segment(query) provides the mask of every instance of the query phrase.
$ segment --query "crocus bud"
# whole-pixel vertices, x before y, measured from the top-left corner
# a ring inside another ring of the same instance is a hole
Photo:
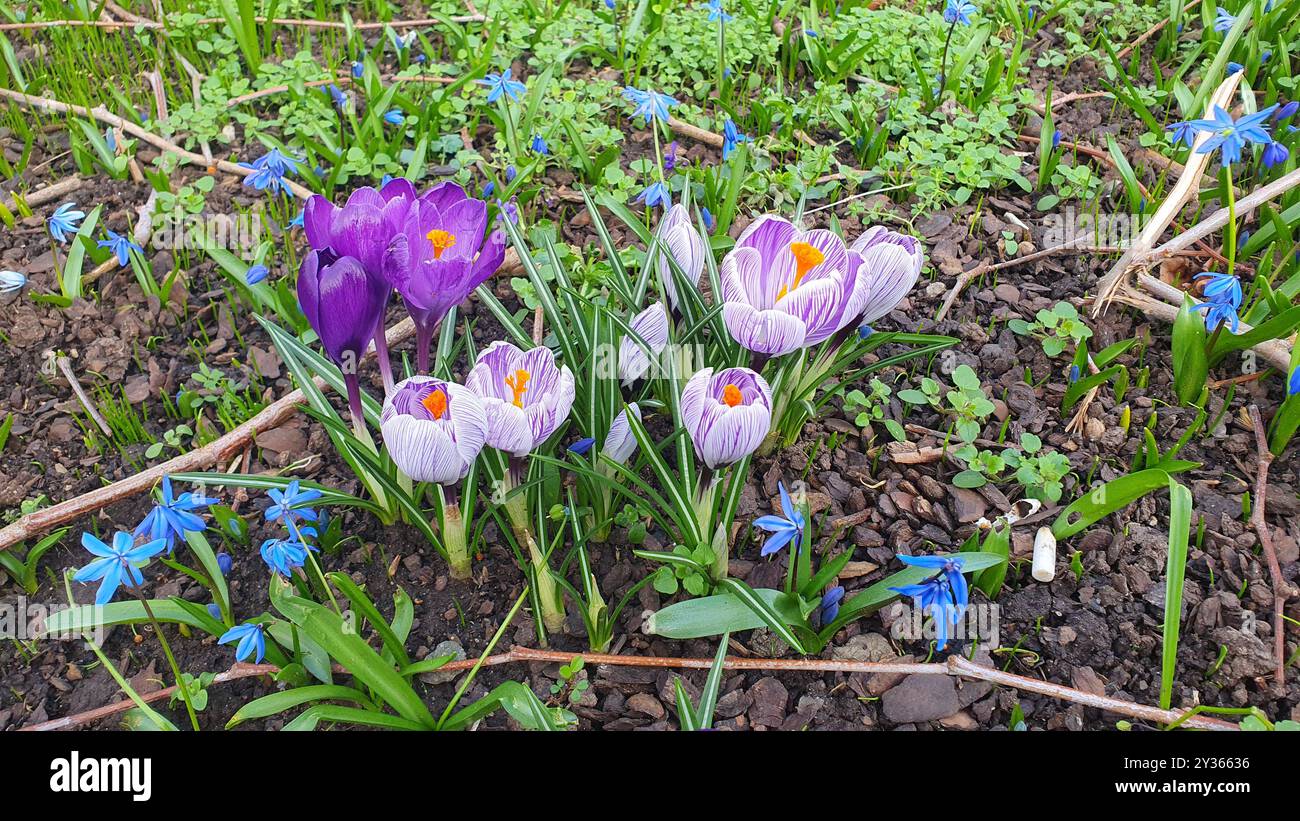
[[[870,294],[858,324],[869,324],[888,314],[911,289],[919,277],[924,258],[920,242],[915,238],[877,226],[870,229],[853,242],[849,249],[862,256],[864,273],[870,283]]]
[[[631,429],[627,415],[629,411],[639,422],[642,418],[640,409],[637,403],[633,402],[617,415],[611,423],[610,429],[601,452],[611,460],[624,465],[637,449],[637,441]]]
[[[678,305],[678,295],[675,277],[668,259],[669,254],[674,259],[688,282],[698,285],[703,272],[707,250],[703,239],[692,222],[688,210],[680,204],[670,207],[662,219],[656,231],[656,240],[660,245],[656,263],[661,289],[674,310]]]
[[[634,317],[628,325],[640,341],[630,335],[625,335],[620,342],[618,363],[619,367],[619,377],[626,385],[644,376],[650,368],[650,356],[657,356],[667,346],[669,331],[667,312],[662,302],[656,302]],[[649,354],[642,346],[642,341],[649,349]]]

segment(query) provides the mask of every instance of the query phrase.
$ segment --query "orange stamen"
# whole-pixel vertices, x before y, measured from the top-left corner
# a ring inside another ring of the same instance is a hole
[[[825,261],[825,257],[823,253],[812,245],[802,242],[794,242],[790,247],[797,264],[796,273],[791,289],[797,287],[809,270]]]
[[[456,239],[455,235],[441,229],[434,229],[425,234],[433,246],[435,259],[439,259],[443,253],[449,248],[455,245]]]
[[[729,407],[735,407],[743,402],[743,396],[739,388],[733,384],[729,384],[724,387],[723,396],[723,400]]]
[[[530,378],[530,374],[525,370],[520,369],[511,374],[506,376],[504,382],[513,392],[513,404],[517,407],[523,407],[523,395],[527,390],[526,385]]]
[[[432,392],[423,399],[421,403],[432,416],[435,420],[440,419],[446,413],[448,404],[446,393],[440,389]]]

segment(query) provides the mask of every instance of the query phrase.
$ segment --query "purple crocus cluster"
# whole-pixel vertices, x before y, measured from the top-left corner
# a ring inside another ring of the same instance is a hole
[[[504,257],[504,237],[499,230],[487,234],[487,203],[468,197],[460,186],[446,181],[419,195],[411,181],[396,177],[378,188],[358,188],[341,207],[318,195],[311,199],[304,210],[304,229],[312,249],[301,265],[297,289],[302,309],[330,358],[343,370],[355,425],[361,414],[358,364],[373,340],[388,395],[395,390],[383,328],[387,305],[394,288],[401,296],[417,328],[417,366],[427,372],[432,336],[445,314],[498,269]]]

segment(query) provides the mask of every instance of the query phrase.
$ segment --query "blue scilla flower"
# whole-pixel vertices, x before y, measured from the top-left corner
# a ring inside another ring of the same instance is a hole
[[[716,229],[716,219],[708,208],[702,206],[700,210],[702,220],[707,231],[711,233]]]
[[[1300,394],[1300,366],[1297,366],[1291,373],[1288,384],[1288,396]]]
[[[263,155],[252,162],[252,167],[269,169],[279,176],[297,173],[303,160],[297,159],[283,153],[277,147],[273,147]]]
[[[675,139],[665,148],[663,156],[663,169],[668,172],[674,171],[678,163],[678,158],[679,144]]]
[[[951,628],[959,620],[969,602],[969,588],[962,571],[964,560],[961,556],[935,556],[917,557],[898,555],[898,559],[907,565],[934,569],[941,571],[924,583],[888,588],[892,591],[912,598],[919,609],[932,615],[936,630],[937,650],[942,651],[951,633]]]
[[[728,159],[732,152],[734,152],[740,143],[744,143],[751,142],[751,138],[740,132],[737,126],[730,117],[724,123],[724,129],[723,160]]]
[[[230,628],[218,640],[218,644],[227,644],[236,643],[236,660],[242,662],[256,652],[255,663],[261,663],[265,656],[265,639],[263,625],[249,622]]]
[[[405,116],[399,109],[391,109],[383,115],[383,120],[392,125],[402,125],[405,121]]]
[[[1261,155],[1261,161],[1266,169],[1285,163],[1289,157],[1289,151],[1286,146],[1279,142],[1273,141],[1268,144],[1264,149]]]
[[[768,556],[778,551],[793,541],[796,553],[800,550],[806,523],[802,511],[795,508],[783,483],[778,483],[781,505],[784,516],[766,515],[755,520],[753,526],[768,531],[774,535],[768,537],[761,550],[760,556]]]
[[[655,182],[645,188],[637,197],[635,201],[650,207],[660,206],[666,209],[670,208],[672,204],[670,192],[662,182]]]
[[[207,604],[206,608],[208,613],[214,620],[219,620],[223,617],[219,606],[215,602]]]
[[[708,19],[709,22],[715,22],[720,21],[724,24],[731,21],[733,17],[725,11],[722,4],[722,0],[709,0],[707,7],[709,12]]]
[[[1229,61],[1227,65],[1228,74],[1231,75],[1244,71],[1244,65],[1240,63],[1232,61]]]
[[[616,0],[604,0],[605,5],[607,9],[614,10],[616,7]]]
[[[364,64],[359,61],[353,61],[350,66],[350,70],[351,74],[354,79],[360,79],[364,73]]]
[[[110,230],[106,230],[107,239],[98,241],[97,246],[103,248],[109,248],[116,256],[120,266],[124,267],[129,264],[129,253],[132,249],[142,254],[144,250],[129,237],[118,234]]]
[[[68,239],[67,234],[75,235],[79,228],[80,223],[86,215],[83,211],[77,210],[76,202],[68,202],[60,205],[47,220],[47,227],[51,236],[60,243],[66,243]]]
[[[1223,166],[1227,167],[1240,161],[1244,147],[1249,143],[1266,144],[1272,141],[1265,124],[1275,109],[1275,104],[1253,114],[1234,120],[1228,112],[1216,105],[1213,110],[1213,118],[1191,121],[1195,130],[1208,132],[1212,136],[1197,149],[1198,154],[1209,154],[1216,150],[1220,150],[1220,159]]]
[[[260,549],[261,557],[271,570],[285,577],[290,577],[294,568],[301,567],[306,563],[308,546],[293,539],[272,538],[264,541]]]
[[[254,285],[265,280],[269,274],[269,269],[264,265],[258,265],[250,266],[245,275],[246,284],[250,286]]]
[[[390,40],[396,51],[400,52],[404,51],[408,48],[415,37],[414,31],[405,38],[397,34],[396,30],[390,30]]]
[[[577,455],[584,455],[590,451],[596,440],[592,437],[587,437],[577,441],[568,447],[568,451]]]
[[[1279,107],[1271,117],[1276,122],[1281,122],[1295,115],[1300,108],[1300,101],[1293,100]]]
[[[233,559],[227,552],[221,551],[216,554],[216,558],[219,569],[223,576],[229,575],[233,565]]]
[[[299,212],[289,223],[289,228],[296,227],[305,228],[305,208],[300,210]]]
[[[508,165],[505,170],[505,179],[507,184],[513,183],[516,178],[518,173],[516,167],[512,165]]]
[[[486,86],[489,90],[487,102],[494,103],[504,95],[513,101],[518,101],[526,87],[524,83],[511,79],[512,70],[508,68],[499,74],[495,73],[489,73],[483,78],[476,81],[479,85]]]
[[[1212,272],[1205,272],[1196,276],[1195,280],[1202,283],[1202,293],[1207,301],[1227,302],[1238,308],[1243,300],[1243,289],[1240,281],[1235,275]]]
[[[301,489],[298,480],[292,480],[284,489],[274,488],[268,490],[268,495],[273,503],[266,511],[265,516],[268,521],[293,522],[297,520],[314,521],[318,520],[318,513],[306,505],[322,497],[322,492],[313,488]]]
[[[28,282],[27,276],[19,272],[10,270],[0,270],[0,301],[7,302],[23,291]]]
[[[331,83],[325,87],[325,92],[331,99],[334,105],[339,108],[343,108],[347,105],[348,99],[346,94],[335,84]]]
[[[550,151],[545,139],[539,134],[534,134],[530,143],[530,147],[533,152],[540,155],[549,155]]]
[[[1198,130],[1192,121],[1182,121],[1166,126],[1165,130],[1170,133],[1170,138],[1173,143],[1182,143],[1187,147],[1192,147]]]
[[[818,629],[833,622],[838,615],[841,603],[845,594],[844,588],[837,585],[825,593],[817,607],[810,616],[810,620],[814,629]]]
[[[1081,375],[1081,370],[1077,364],[1073,364],[1069,367],[1068,378],[1069,383],[1072,384],[1078,381]]]
[[[943,13],[944,21],[951,25],[958,24],[969,26],[972,22],[970,15],[978,11],[977,7],[967,0],[947,0]]]
[[[1235,25],[1237,18],[1222,7],[1217,7],[1216,12],[1216,18],[1213,26],[1213,30],[1221,33],[1229,31]]]
[[[194,512],[211,505],[213,500],[206,498],[201,492],[193,493],[187,492],[175,497],[169,476],[164,476],[160,487],[160,500],[133,531],[135,537],[147,536],[153,540],[163,540],[169,555],[174,550],[176,538],[184,539],[186,532],[203,532],[206,528],[206,522]]]
[[[1058,130],[1054,130],[1051,141],[1052,149],[1054,150],[1059,149],[1062,138],[1062,133]]]
[[[107,604],[125,579],[131,587],[139,587],[145,581],[138,565],[143,564],[166,548],[167,542],[163,539],[155,539],[135,547],[133,535],[125,532],[116,532],[111,547],[89,533],[83,533],[81,545],[97,558],[76,572],[74,580],[85,583],[96,581],[101,581],[94,603],[101,605]]]
[[[519,224],[518,198],[512,196],[509,201],[504,201],[498,198],[494,201],[498,209],[496,221],[503,224],[506,219],[512,224]]]
[[[653,90],[642,90],[631,87],[624,87],[622,94],[625,99],[636,104],[631,118],[642,116],[646,125],[650,123],[652,119],[667,123],[670,117],[669,109],[677,104],[677,99]]]

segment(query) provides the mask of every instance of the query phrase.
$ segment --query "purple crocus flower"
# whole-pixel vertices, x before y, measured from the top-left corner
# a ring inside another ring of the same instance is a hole
[[[759,374],[747,368],[737,367],[716,371],[709,367],[696,373],[686,384],[681,394],[681,412],[684,425],[692,439],[697,456],[711,469],[717,469],[735,462],[756,451],[770,431],[772,398],[770,386]]]
[[[802,231],[785,218],[765,214],[747,228],[724,259],[720,271],[724,305],[722,315],[730,335],[744,348],[773,357],[824,341],[862,315],[871,294],[871,279],[858,252],[849,250],[838,236],[825,229]]]
[[[634,402],[627,405],[625,409],[619,412],[613,420],[601,451],[602,455],[619,464],[625,464],[637,448],[637,441],[631,429],[628,419],[629,411],[639,422],[642,418],[642,414],[638,404]]]
[[[859,275],[865,275],[870,282],[869,295],[859,324],[869,324],[888,314],[911,289],[917,281],[924,263],[923,249],[919,240],[876,225],[863,233],[849,247],[849,251],[861,255],[863,265]]]
[[[672,206],[665,214],[656,230],[656,242],[660,245],[656,259],[657,271],[662,292],[673,311],[678,309],[678,296],[675,277],[667,256],[671,256],[689,282],[698,285],[705,266],[707,249],[704,240],[693,223],[686,207],[680,204]]]
[[[399,383],[385,401],[381,417],[381,432],[388,452],[399,469],[413,480],[447,485],[463,479],[485,443],[487,431],[487,418],[479,398],[464,386],[425,376],[414,376]]]
[[[487,204],[482,200],[470,198],[460,186],[451,182],[443,182],[426,192],[405,216],[404,222],[383,253],[383,274],[402,296],[417,329],[417,369],[423,373],[429,370],[429,350],[434,332],[448,311],[465,300],[471,292],[495,272],[505,257],[505,237],[500,230],[485,236],[487,224]]]
[[[620,341],[618,361],[620,379],[627,385],[647,374],[651,364],[650,357],[660,354],[668,343],[669,329],[667,312],[662,302],[656,302],[634,317],[629,324],[631,330],[640,340],[626,334]]]
[[[488,420],[486,444],[521,458],[551,436],[567,417],[575,398],[575,384],[573,374],[567,366],[557,366],[554,355],[548,348],[541,346],[525,351],[506,341],[496,341],[483,351],[466,380],[466,387],[481,399]]]
[[[344,376],[354,425],[363,425],[359,374],[359,364],[382,321],[390,287],[379,278],[368,275],[362,263],[355,257],[338,255],[336,251],[328,249],[311,251],[304,259],[300,268],[297,289],[300,306],[310,325],[316,332],[329,358],[339,366]]]
[[[392,390],[393,380],[383,324],[392,285],[384,274],[384,252],[405,224],[408,213],[414,208],[418,199],[413,183],[403,178],[394,178],[385,182],[380,189],[365,187],[354,190],[342,207],[319,195],[311,197],[304,208],[303,225],[309,244],[316,251],[328,249],[340,257],[350,257],[358,261],[366,275],[382,287],[383,303],[377,317],[374,335],[377,357],[387,392]]]

